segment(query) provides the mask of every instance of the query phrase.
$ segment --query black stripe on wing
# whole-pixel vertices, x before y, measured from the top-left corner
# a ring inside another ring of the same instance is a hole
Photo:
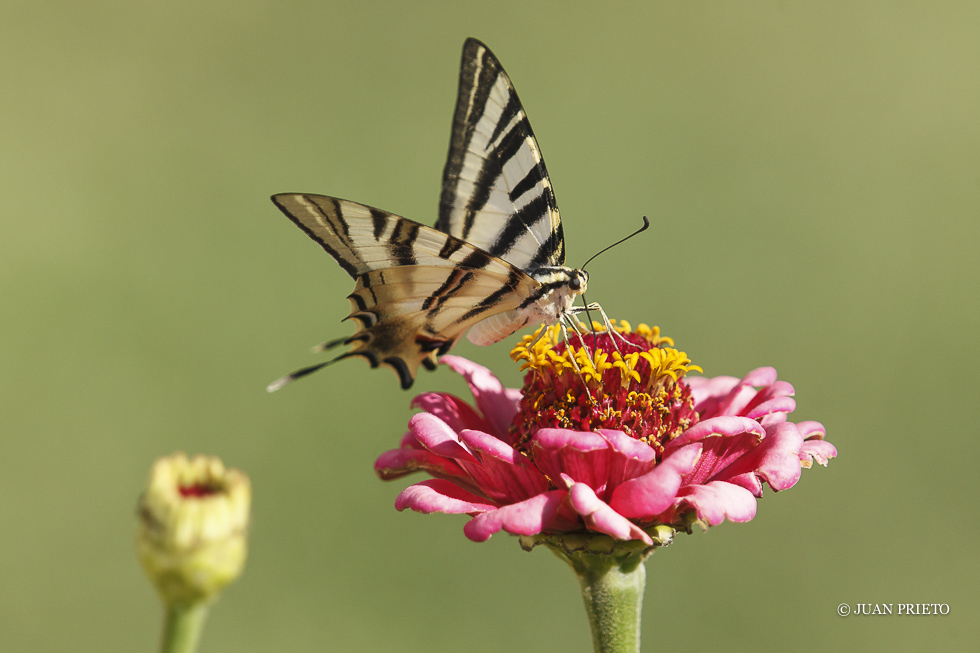
[[[413,265],[417,262],[414,249],[414,244],[419,234],[420,225],[403,219],[398,221],[392,234],[387,243],[387,247],[390,255],[396,265]]]
[[[491,74],[495,79],[496,73],[485,65],[485,53],[490,51],[483,46],[484,56],[479,56],[482,44],[474,39],[468,39],[464,44],[460,70],[459,84],[448,157],[443,172],[443,182],[439,216],[435,228],[448,233],[452,233],[450,223],[455,202],[459,178],[464,164],[468,144],[477,121],[470,115],[475,110],[482,117],[493,80],[477,79],[477,76]]]
[[[552,233],[546,241],[542,243],[536,253],[527,266],[527,270],[532,271],[542,266],[553,265],[551,261],[557,260],[564,261],[564,241],[560,224],[558,229]]]
[[[540,220],[550,218],[547,200],[543,195],[534,199],[520,208],[499,234],[496,240],[488,250],[491,255],[505,259],[507,254],[516,243],[519,238],[526,233],[529,228]]]
[[[489,311],[497,306],[501,302],[503,298],[513,293],[517,286],[521,283],[523,274],[514,269],[507,282],[494,292],[487,296],[461,317],[457,319],[458,323],[466,322]],[[540,288],[539,286],[532,294],[536,293]]]
[[[357,267],[358,261],[351,257],[343,256],[334,243],[328,242],[290,210],[281,199],[281,195],[275,195],[270,198],[282,212],[295,224],[334,258],[344,271],[355,280],[359,274]],[[327,224],[331,225],[334,232],[338,233],[337,228],[326,213],[317,205],[316,210]],[[341,223],[345,222],[341,219]]]

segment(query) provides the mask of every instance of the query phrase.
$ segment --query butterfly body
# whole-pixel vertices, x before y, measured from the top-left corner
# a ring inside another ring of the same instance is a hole
[[[384,364],[395,370],[404,389],[412,385],[419,364],[430,369],[468,331],[470,340],[479,345],[493,344],[528,324],[555,323],[572,315],[574,299],[585,291],[588,273],[564,266],[564,239],[554,194],[539,149],[514,88],[495,56],[479,41],[469,38],[464,45],[456,109],[448,159],[444,171],[439,216],[435,228],[365,205],[328,196],[308,194],[278,194],[272,201],[298,226],[325,249],[355,281],[349,318],[359,326],[352,336],[340,341],[353,347],[334,361],[353,356],[365,357],[373,367]],[[270,390],[321,367],[326,363],[299,371],[271,385]]]

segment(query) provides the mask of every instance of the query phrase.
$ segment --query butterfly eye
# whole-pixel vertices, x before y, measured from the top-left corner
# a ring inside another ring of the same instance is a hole
[[[572,277],[569,283],[570,288],[574,290],[580,290],[582,285],[581,280],[578,276],[574,276],[576,277]]]

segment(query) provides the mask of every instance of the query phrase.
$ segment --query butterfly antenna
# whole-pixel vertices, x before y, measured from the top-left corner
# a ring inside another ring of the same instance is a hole
[[[648,229],[650,225],[650,223],[647,217],[643,216],[642,218],[644,225],[634,232],[614,243],[604,248],[588,259],[581,269],[584,270],[589,263],[603,253],[614,247],[619,245]]]
[[[625,242],[635,236],[643,232],[649,228],[650,222],[646,216],[642,216],[643,224],[639,229],[616,242],[602,249],[591,257],[583,264],[581,269],[584,271],[587,265],[601,254]],[[596,346],[596,342],[597,334],[591,317],[590,308],[584,293],[583,296],[584,309],[587,316],[589,329],[591,330],[593,343],[593,350]],[[615,336],[618,332],[613,329],[610,321],[596,304],[595,307],[600,309],[606,328],[610,330],[610,336],[614,345],[618,352],[618,346],[616,346]]]

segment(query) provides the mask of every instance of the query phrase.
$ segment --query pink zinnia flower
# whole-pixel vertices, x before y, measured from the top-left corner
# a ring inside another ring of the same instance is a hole
[[[651,528],[663,525],[687,529],[695,520],[705,526],[752,520],[765,482],[775,491],[791,488],[814,460],[823,465],[837,454],[818,422],[791,423],[787,418],[795,408],[792,385],[778,380],[774,368],[759,368],[742,377],[687,377],[687,372],[701,370],[656,330],[643,325],[635,332],[623,321],[619,330],[632,347],[618,338],[618,350],[608,332],[573,337],[570,350],[552,327],[536,341],[528,335],[511,355],[528,370],[522,390],[506,389],[488,369],[460,357],[446,356],[441,360],[465,378],[473,394],[476,408],[448,393],[426,393],[414,398],[412,405],[425,411],[412,417],[400,448],[383,453],[374,465],[380,478],[389,480],[422,470],[436,477],[407,487],[396,500],[396,509],[471,515],[463,531],[473,541],[484,541],[500,530],[519,535],[598,531],[620,540],[639,540],[652,546]]]

